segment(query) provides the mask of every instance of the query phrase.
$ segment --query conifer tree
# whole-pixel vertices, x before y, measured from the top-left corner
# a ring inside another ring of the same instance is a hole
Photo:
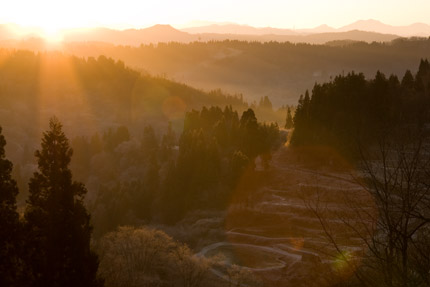
[[[240,149],[251,161],[255,159],[258,155],[260,149],[259,144],[260,144],[259,137],[259,125],[257,119],[253,110],[249,109],[243,112],[240,121],[240,137],[241,135]]]
[[[430,64],[428,60],[426,59],[421,59],[417,74],[416,75],[415,80],[416,90],[424,95],[428,95],[430,87]]]
[[[293,126],[293,119],[291,114],[291,110],[290,107],[288,107],[287,112],[286,122],[285,127],[287,129],[291,129]]]
[[[0,286],[18,286],[18,267],[20,260],[18,253],[18,247],[20,244],[20,227],[19,216],[17,212],[16,199],[18,192],[17,184],[11,177],[12,168],[13,166],[11,162],[5,158],[5,148],[6,142],[4,137],[1,133],[2,130],[0,126]]]
[[[68,167],[70,162],[73,151],[69,146],[68,140],[62,130],[62,125],[56,118],[52,118],[49,123],[50,129],[43,134],[41,149],[35,152],[39,171],[35,172],[29,183],[29,191],[30,195],[26,205],[25,216],[28,233],[28,243],[29,263],[33,274],[33,286],[45,286],[71,287],[80,286],[100,286],[101,282],[96,279],[96,274],[98,266],[98,258],[90,249],[90,238],[91,234],[90,217],[85,208],[83,201],[87,190],[83,184],[72,180],[72,173]]]
[[[149,157],[149,155],[155,155],[157,154],[159,149],[159,145],[158,140],[155,134],[155,132],[151,125],[147,125],[144,129],[143,134],[142,145],[142,149],[144,154]]]
[[[168,125],[167,131],[163,136],[161,143],[160,152],[161,160],[164,161],[168,160],[171,156],[172,154],[172,150],[176,142],[176,136],[173,130],[171,121]]]

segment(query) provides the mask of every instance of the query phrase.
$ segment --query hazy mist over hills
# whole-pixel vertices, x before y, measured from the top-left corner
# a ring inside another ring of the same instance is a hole
[[[0,287],[245,287],[343,287],[430,287],[430,20],[430,0],[392,1],[373,0],[245,1],[186,1],[12,0],[0,8]]]
[[[358,31],[301,35],[265,35],[201,34],[195,35],[177,30],[168,25],[158,25],[147,29],[118,31],[107,29],[96,29],[89,31],[78,31],[69,35],[68,42],[53,44],[38,38],[30,38],[26,40],[5,40],[0,42],[2,48],[23,49],[38,52],[49,50],[58,50],[64,53],[86,58],[91,57],[97,58],[102,55],[118,60],[144,74],[157,75],[207,91],[219,89],[232,94],[242,94],[248,102],[258,101],[262,96],[268,96],[276,107],[296,103],[299,97],[306,89],[310,90],[316,82],[320,83],[329,80],[339,74],[355,71],[364,73],[365,77],[373,77],[378,70],[388,75],[393,74],[402,77],[406,68],[414,72],[417,62],[422,58],[430,57],[430,40],[423,38],[409,39],[399,38],[395,35]],[[144,40],[151,38],[161,41],[156,45]],[[287,37],[291,42],[283,41]],[[226,40],[230,37],[237,40]],[[296,42],[308,42],[300,44]]]
[[[399,37],[409,37],[414,36],[425,37],[430,36],[430,24],[417,23],[406,26],[391,26],[375,20],[361,20],[337,29],[323,24],[312,29],[284,29],[267,27],[261,28],[230,23],[213,24],[177,29],[169,25],[156,25],[148,28],[138,29],[117,30],[108,28],[74,29],[61,30],[57,38],[66,42],[104,42],[119,45],[126,45],[137,46],[144,44],[166,42],[175,42],[188,43],[196,41],[213,41],[234,40],[268,42],[272,41],[283,42],[321,44],[331,41],[346,40],[372,42],[388,42]],[[35,28],[29,29],[15,25],[4,24],[0,26],[0,41],[20,40],[43,36],[43,31]]]
[[[345,40],[371,42],[388,42],[400,37],[392,34],[384,34],[354,30],[346,32],[316,33],[312,34],[287,34],[289,30],[274,29],[270,28],[264,29],[264,31],[272,31],[272,33],[263,34],[251,33],[245,35],[246,30],[253,31],[260,31],[256,28],[237,28],[243,32],[243,34],[237,33],[210,33],[192,34],[178,30],[169,25],[156,25],[148,28],[142,29],[115,30],[106,28],[97,28],[84,30],[80,29],[63,31],[63,42],[101,42],[119,45],[137,46],[144,44],[167,42],[174,42],[187,43],[199,41],[203,42],[212,41],[235,40],[246,41],[269,42],[273,41],[280,42],[323,44],[330,41]],[[40,38],[37,33],[19,36],[6,32],[0,34],[0,45],[4,46],[9,41],[28,41],[29,39]],[[239,31],[235,28],[232,28],[233,31]],[[278,33],[273,33],[274,31],[278,31]],[[7,31],[4,27],[2,30]]]
[[[184,31],[195,34],[200,33],[238,34],[261,35],[273,34],[280,35],[298,35],[324,33],[346,32],[355,30],[385,34],[392,34],[404,37],[419,36],[430,36],[430,25],[422,23],[415,23],[405,26],[396,26],[388,25],[376,20],[370,19],[368,20],[360,20],[345,26],[334,28],[327,25],[323,24],[314,28],[306,29],[280,29],[267,27],[265,28],[257,28],[245,25],[229,24],[214,24],[180,29]]]

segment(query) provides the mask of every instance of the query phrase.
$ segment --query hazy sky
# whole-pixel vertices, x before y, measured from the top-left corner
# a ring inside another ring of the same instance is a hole
[[[308,0],[266,0],[262,1],[250,0],[243,1],[225,0],[208,1],[200,0],[158,0],[154,1],[136,0],[70,0],[66,1],[54,0],[1,0],[0,23],[15,23],[26,26],[38,26],[48,30],[57,30],[62,28],[75,27],[102,26],[117,28],[125,28],[132,27],[139,28],[157,24],[172,24],[177,26],[194,21],[232,22],[261,27],[267,26],[285,28],[311,28],[324,23],[337,28],[360,19],[375,19],[391,25],[404,25],[419,22],[430,24],[430,0],[411,0],[407,1],[391,0],[326,0],[322,1]]]

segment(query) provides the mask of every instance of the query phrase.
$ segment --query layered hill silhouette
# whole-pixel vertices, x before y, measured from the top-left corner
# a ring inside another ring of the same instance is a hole
[[[117,45],[128,45],[137,46],[141,44],[157,43],[162,42],[175,42],[188,43],[196,41],[213,41],[234,40],[247,41],[270,42],[270,41],[300,43],[323,44],[330,41],[341,40],[346,40],[372,42],[388,42],[399,37],[393,34],[385,34],[355,30],[338,32],[328,32],[330,29],[319,28],[319,33],[300,34],[288,29],[262,28],[257,28],[246,26],[232,25],[219,26],[226,32],[219,33],[217,29],[210,29],[206,32],[202,33],[190,33],[189,31],[176,29],[169,25],[157,25],[143,29],[131,29],[121,31],[103,28],[88,30],[84,30],[66,31],[64,39],[67,42],[72,42],[93,41],[111,43]]]
[[[106,28],[76,29],[61,30],[62,37],[65,42],[102,42],[117,45],[124,45],[137,46],[144,44],[166,42],[175,42],[188,43],[196,41],[214,41],[233,40],[267,42],[273,41],[299,43],[322,44],[327,42],[344,40],[372,42],[388,42],[399,37],[430,36],[430,25],[418,23],[407,26],[391,26],[375,20],[361,20],[337,29],[324,25],[311,29],[284,29],[267,27],[262,29],[250,26],[229,23],[225,24],[213,24],[197,27],[186,28],[180,30],[168,25],[156,25],[148,28],[120,30]],[[42,37],[41,29],[27,29],[17,25],[3,24],[0,28],[0,41],[28,40],[29,38]]]
[[[334,33],[347,32],[356,30],[384,34],[390,34],[405,37],[417,36],[424,37],[430,36],[430,25],[422,23],[416,23],[404,26],[396,26],[388,25],[376,20],[371,19],[367,20],[360,20],[345,26],[338,28],[334,28],[324,24],[310,29],[279,29],[267,27],[268,28],[256,28],[248,25],[228,24],[213,24],[187,28],[180,30],[194,34],[216,33],[221,34],[236,34],[259,35],[266,35],[270,34],[279,35],[304,35],[324,33]]]
[[[338,28],[334,28],[324,24],[311,29],[286,29],[266,27],[258,28],[246,25],[240,25],[232,23],[214,24],[177,29],[169,25],[156,25],[148,28],[119,30],[106,28],[76,29],[61,30],[62,39],[67,42],[103,42],[118,45],[126,45],[137,46],[144,44],[166,42],[175,42],[188,43],[196,41],[214,41],[233,40],[267,42],[273,41],[299,43],[322,44],[327,42],[344,40],[372,42],[388,42],[399,37],[426,37],[430,36],[430,25],[422,23],[416,23],[405,26],[394,26],[371,20],[360,20],[348,25]],[[39,28],[25,28],[12,24],[2,24],[0,28],[0,41],[26,40],[37,37],[42,37],[43,33]]]
[[[289,30],[284,33],[296,33],[289,35],[281,35],[282,29],[243,27],[237,32],[251,34],[234,34],[232,29],[230,34],[210,33],[194,34],[165,25],[158,25],[144,29],[131,29],[122,31],[104,28],[98,28],[87,30],[72,30],[64,31],[64,43],[53,46],[32,34],[23,40],[18,38],[8,30],[8,25],[0,25],[0,47],[38,51],[53,49],[81,57],[98,57],[102,55],[123,61],[127,65],[145,73],[158,75],[205,90],[221,89],[231,94],[242,93],[248,101],[258,101],[263,96],[269,96],[276,106],[296,103],[301,93],[312,87],[315,82],[323,82],[340,73],[354,71],[361,71],[368,77],[373,77],[378,69],[387,74],[393,73],[401,77],[405,69],[414,69],[417,62],[422,58],[430,58],[430,39],[400,39],[394,34],[386,34],[356,30],[341,32],[342,29],[374,29],[387,32],[394,31],[392,27],[373,20],[357,22],[345,28],[335,29],[325,25],[309,30]],[[402,28],[406,34],[411,27],[422,27],[416,30],[418,34],[425,31],[427,24],[418,24]],[[223,26],[234,29],[236,25],[228,23]],[[263,34],[270,32],[280,34]]]
[[[196,36],[176,29],[169,25],[157,25],[143,29],[138,29],[116,30],[104,28],[84,29],[71,30],[65,31],[64,41],[69,42],[104,42],[119,45],[133,45],[133,46],[150,43],[169,42],[182,42],[186,43],[198,40]]]
[[[171,79],[205,90],[210,90],[219,88],[233,94],[241,92],[248,101],[258,101],[263,96],[269,96],[273,103],[277,106],[296,103],[299,96],[307,89],[312,89],[314,84],[328,81],[336,75],[353,71],[359,71],[364,73],[366,77],[373,77],[378,70],[388,75],[393,74],[403,78],[405,69],[414,70],[421,58],[430,58],[430,39],[398,39],[388,43],[371,43],[348,41],[332,41],[324,45],[316,45],[270,42],[264,43],[227,40],[223,41],[183,43],[161,43],[157,45],[143,45],[138,47],[116,46],[111,44],[95,43],[69,43],[64,48],[67,53],[77,55],[81,57],[95,57],[103,55],[123,60],[126,64],[138,70],[157,75],[164,75]]]
[[[315,82],[324,82],[339,74],[354,71],[361,71],[368,77],[373,77],[378,70],[388,75],[393,73],[402,78],[405,69],[416,70],[416,63],[422,58],[430,58],[430,39],[399,39],[383,43],[368,43],[349,40],[332,40],[323,45],[317,45],[271,42],[265,43],[227,40],[223,41],[181,43],[177,42],[141,45],[137,46],[117,45],[100,42],[69,42],[53,48],[68,54],[86,58],[104,55],[122,61],[127,65],[145,74],[158,75],[205,90],[221,89],[232,94],[242,93],[246,100],[258,102],[261,97],[269,96],[275,106],[296,103],[299,96],[307,89],[311,89]],[[0,43],[4,47],[29,50],[41,52],[47,49],[49,44],[39,39],[30,39],[26,41],[9,41]],[[363,32],[355,31],[358,36]]]
[[[231,34],[254,35],[271,35],[269,34],[278,35],[297,35],[296,31],[289,29],[283,29],[267,27],[263,28],[258,28],[246,25],[241,25],[230,23],[226,24],[213,24],[202,26],[191,27],[182,29],[180,30],[193,34],[210,34],[214,33],[219,34]]]
[[[337,29],[337,31],[343,32],[352,30],[371,31],[379,33],[388,34],[394,34],[405,37],[419,36],[420,37],[426,37],[430,36],[430,25],[422,23],[415,23],[410,25],[404,26],[394,26],[385,24],[379,21],[370,19],[371,20],[360,20],[353,23]]]

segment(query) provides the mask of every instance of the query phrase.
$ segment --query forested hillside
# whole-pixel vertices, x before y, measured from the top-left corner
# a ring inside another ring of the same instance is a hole
[[[399,39],[386,43],[371,43],[348,41],[335,41],[322,45],[299,44],[274,42],[261,43],[257,42],[231,41],[195,42],[187,44],[175,43],[160,43],[156,45],[141,45],[140,47],[118,46],[100,43],[68,43],[63,48],[66,52],[82,56],[91,56],[106,55],[123,61],[132,67],[144,71],[160,75],[165,75],[169,78],[208,90],[219,88],[232,93],[242,93],[249,102],[258,101],[261,96],[269,96],[275,106],[296,103],[300,94],[305,90],[317,83],[323,83],[340,74],[346,74],[354,71],[363,73],[367,79],[373,77],[378,70],[387,75],[392,74],[402,77],[406,68],[414,73],[418,70],[416,64],[422,58],[430,58],[430,40],[426,38],[412,38],[410,39]]]
[[[101,135],[109,129],[126,125],[132,135],[141,136],[145,124],[152,124],[156,130],[166,128],[169,120],[174,130],[178,131],[182,129],[185,112],[206,105],[230,105],[242,111],[249,106],[240,96],[230,96],[218,91],[208,93],[161,78],[141,74],[127,67],[121,62],[104,57],[90,58],[86,60],[57,53],[36,53],[25,51],[15,51],[1,50],[0,55],[0,119],[4,133],[8,140],[7,151],[8,155],[17,165],[17,174],[28,178],[34,168],[33,152],[49,118],[55,115],[63,122],[65,131],[71,136],[91,136],[97,133]]]
[[[20,201],[24,201],[27,188],[27,182],[35,168],[34,151],[37,147],[40,134],[45,128],[49,118],[55,115],[64,123],[64,129],[72,139],[71,143],[77,152],[72,164],[78,178],[91,183],[90,187],[98,188],[98,183],[102,182],[108,187],[113,175],[121,180],[128,177],[127,182],[140,175],[124,157],[139,151],[142,142],[149,130],[153,138],[161,142],[163,134],[167,131],[171,134],[181,135],[184,124],[193,122],[184,116],[194,109],[200,110],[204,106],[228,106],[231,111],[240,114],[249,108],[242,95],[228,95],[219,90],[205,92],[159,77],[144,75],[125,66],[123,62],[104,57],[83,59],[52,52],[35,54],[34,52],[1,50],[0,55],[0,119],[8,144],[5,149],[10,159],[15,163],[14,174],[21,190]],[[267,121],[278,120],[283,123],[286,115],[286,109],[274,110],[269,99],[265,96],[259,103],[250,106],[260,119]],[[218,110],[215,121],[203,128],[206,133],[208,128],[221,120],[222,114]],[[205,140],[212,142],[212,135]],[[103,155],[93,156],[104,150]],[[224,144],[225,139],[220,139],[220,144]],[[175,141],[169,145],[178,145]]]
[[[30,119],[33,123],[36,118],[45,116],[53,111],[60,113],[66,122],[69,117],[88,123],[93,119],[93,124],[97,126],[115,123],[127,123],[134,124],[150,120],[174,120],[183,117],[185,111],[205,105],[228,104],[243,108],[247,106],[239,96],[227,96],[218,91],[206,93],[182,84],[176,83],[162,78],[143,75],[125,66],[123,62],[104,57],[83,59],[54,52],[36,54],[26,51],[15,51],[1,50],[0,55],[1,95],[0,99],[4,110],[12,109],[19,114],[24,122]],[[90,128],[86,125],[76,125],[82,127]],[[32,125],[30,129],[36,127]]]
[[[295,128],[291,140],[292,145],[328,145],[345,152],[357,152],[358,145],[371,146],[388,135],[393,136],[398,133],[401,137],[401,130],[426,127],[430,120],[430,65],[428,60],[421,60],[417,73],[413,74],[408,69],[400,79],[395,75],[386,76],[378,71],[373,79],[366,80],[364,74],[351,73],[337,76],[330,82],[322,84],[315,84],[310,95],[307,90],[305,94],[300,97],[294,119]]]

